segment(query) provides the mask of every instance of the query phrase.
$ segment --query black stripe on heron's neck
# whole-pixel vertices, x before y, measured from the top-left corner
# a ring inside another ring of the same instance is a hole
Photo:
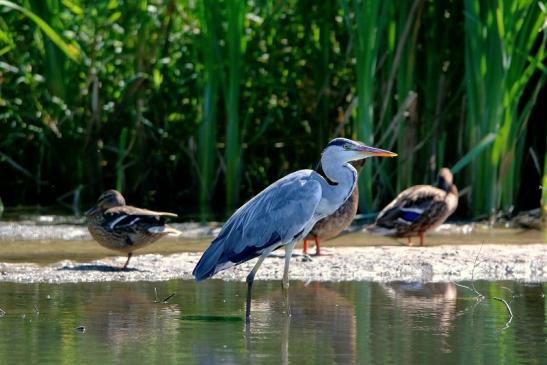
[[[329,185],[334,186],[338,185],[338,183],[332,180],[327,176],[322,168],[321,162],[319,162],[316,167],[315,170],[315,171],[325,179]]]

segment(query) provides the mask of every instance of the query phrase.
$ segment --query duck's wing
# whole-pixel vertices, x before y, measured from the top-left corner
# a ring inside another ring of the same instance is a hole
[[[448,208],[444,200],[446,196],[446,192],[430,185],[418,185],[407,189],[402,192],[389,204],[380,213],[376,221],[376,225],[388,228],[395,228],[401,225],[411,225],[418,222],[422,222],[427,219],[432,219],[439,216],[443,216]]]
[[[173,213],[152,211],[150,210],[138,208],[130,206],[122,206],[108,209],[103,213],[104,220],[103,227],[111,231],[131,229],[134,230],[140,228],[147,230],[152,227],[163,226],[165,222],[164,217],[177,217],[177,215]]]

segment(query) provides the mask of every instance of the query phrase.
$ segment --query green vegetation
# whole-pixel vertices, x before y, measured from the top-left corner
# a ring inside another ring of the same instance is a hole
[[[187,0],[28,0],[16,1],[0,0],[0,193],[6,206],[60,203],[85,208],[106,188],[120,188],[131,202],[211,219],[213,211],[224,216],[272,181],[298,168],[314,168],[321,150],[330,137],[341,135],[398,152],[401,158],[370,160],[361,176],[361,212],[374,212],[407,185],[432,182],[440,166],[455,166],[457,185],[466,192],[461,201],[461,215],[473,218],[545,204],[545,190],[536,188],[547,180],[545,121],[540,119],[538,101],[545,98],[545,35],[546,11],[543,2],[530,0],[435,1],[431,0],[385,1],[341,0],[337,2],[295,1]]]

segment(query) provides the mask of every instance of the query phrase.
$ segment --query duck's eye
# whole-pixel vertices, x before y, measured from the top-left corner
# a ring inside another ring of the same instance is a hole
[[[344,150],[349,150],[350,149],[350,145],[348,144],[344,144],[346,145],[343,145]]]

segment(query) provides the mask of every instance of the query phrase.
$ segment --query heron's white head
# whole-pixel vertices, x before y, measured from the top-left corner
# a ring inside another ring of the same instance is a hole
[[[370,157],[394,157],[398,154],[389,151],[367,146],[364,143],[344,138],[336,138],[331,140],[324,150],[322,156],[322,163],[327,161],[341,164],[352,161],[361,160]]]

